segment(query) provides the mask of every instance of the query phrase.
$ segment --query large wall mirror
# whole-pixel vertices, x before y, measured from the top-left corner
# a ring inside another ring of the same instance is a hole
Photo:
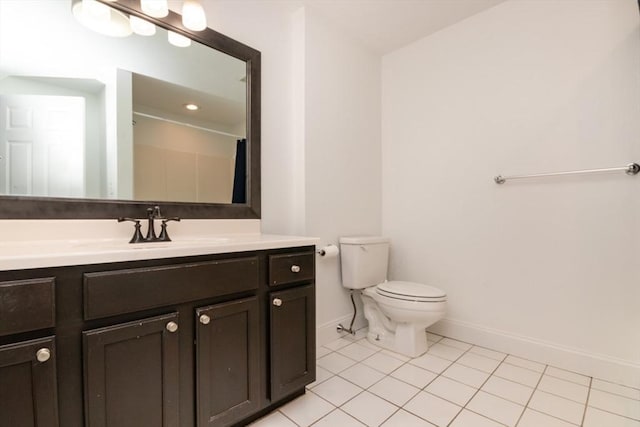
[[[182,26],[180,15],[170,12],[166,18],[151,18],[142,13],[139,0],[0,0],[0,218],[114,218],[118,216],[142,217],[147,206],[159,204],[165,214],[187,218],[260,218],[260,52],[210,29],[191,31]]]

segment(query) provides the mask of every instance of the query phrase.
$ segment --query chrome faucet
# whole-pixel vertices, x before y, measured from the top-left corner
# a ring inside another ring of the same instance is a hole
[[[167,223],[171,221],[180,221],[180,217],[174,217],[166,218],[162,216],[160,206],[157,205],[146,209],[148,222],[147,232],[145,237],[142,237],[140,220],[132,218],[128,218],[122,217],[118,218],[118,222],[129,221],[134,222],[134,235],[128,243],[159,242],[166,242],[171,241],[167,231]],[[156,235],[154,223],[156,219],[162,219],[160,235]]]

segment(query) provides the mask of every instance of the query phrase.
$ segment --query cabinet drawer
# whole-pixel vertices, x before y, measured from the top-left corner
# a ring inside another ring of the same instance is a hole
[[[313,280],[315,276],[315,259],[314,252],[273,255],[269,255],[269,285],[274,286],[291,283]]]
[[[84,274],[84,318],[88,320],[128,313],[159,307],[253,290],[258,288],[259,281],[257,256],[242,258],[166,266],[152,267]]]
[[[0,336],[29,331],[53,327],[55,323],[55,278],[43,278],[26,280],[0,282]]]

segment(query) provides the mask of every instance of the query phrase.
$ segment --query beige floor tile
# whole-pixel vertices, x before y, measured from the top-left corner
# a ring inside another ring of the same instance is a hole
[[[388,402],[377,396],[365,391],[348,402],[340,408],[368,426],[379,426],[396,411],[398,410],[398,407]]]
[[[388,376],[368,389],[368,391],[398,406],[402,406],[418,393],[420,389],[392,377]]]
[[[554,395],[545,392],[540,390],[536,390],[533,395],[529,403],[529,407],[543,413],[556,417],[574,424],[580,424],[585,410],[585,405]]]
[[[428,392],[458,405],[462,406],[466,405],[471,398],[476,393],[477,389],[442,376],[439,376],[424,389]]]
[[[426,420],[438,426],[447,426],[462,408],[459,406],[424,391],[418,394],[402,408],[421,418]]]
[[[515,426],[524,409],[524,407],[496,396],[481,391],[480,390],[467,405],[467,409],[477,413],[498,422],[511,427]]]

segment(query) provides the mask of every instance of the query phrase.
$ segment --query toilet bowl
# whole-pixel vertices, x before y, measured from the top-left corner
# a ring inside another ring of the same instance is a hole
[[[343,287],[361,290],[365,317],[369,324],[367,339],[375,345],[415,358],[427,351],[428,347],[425,329],[444,317],[446,310],[446,294],[436,287],[419,283],[400,281],[386,281],[389,240],[383,237],[345,237],[340,239]]]
[[[437,288],[419,283],[391,281],[364,289],[362,296],[365,312],[365,317],[369,323],[368,340],[380,346],[411,357],[416,357],[427,351],[428,347],[425,329],[444,317],[446,310],[446,295]],[[386,290],[399,285],[409,289],[400,295]]]

